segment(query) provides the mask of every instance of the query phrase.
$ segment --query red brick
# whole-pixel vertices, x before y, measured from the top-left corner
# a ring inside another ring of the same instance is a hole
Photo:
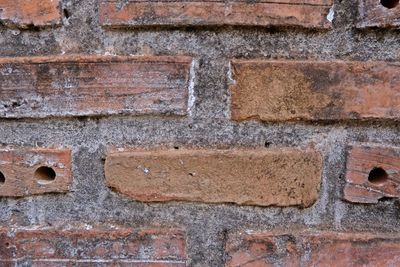
[[[68,149],[28,148],[0,148],[0,172],[3,179],[0,179],[0,196],[13,197],[27,196],[46,193],[67,192],[72,182],[71,167],[71,151]]]
[[[103,26],[107,26],[115,28],[122,27],[159,26],[211,25],[232,25],[277,26],[298,26],[312,28],[330,28],[332,24],[328,21],[327,16],[333,3],[333,0],[276,0],[255,2],[235,1],[173,1],[128,1],[122,4],[114,0],[102,0],[100,3],[100,22]]]
[[[0,116],[13,118],[26,117],[70,116],[121,114],[165,114],[186,115],[187,105],[189,78],[191,59],[187,57],[125,56],[59,56],[57,57],[8,58],[0,58]]]
[[[388,8],[382,5],[381,1],[371,0],[359,0],[359,6],[358,10],[359,15],[358,20],[357,27],[361,28],[372,27],[400,27],[400,22],[399,18],[400,16],[400,6],[398,5],[394,8]],[[397,0],[383,0],[389,3],[395,3]]]
[[[55,266],[59,264],[86,266],[93,266],[93,264],[101,264],[96,266],[169,266],[186,266],[186,254],[185,233],[181,229],[171,228],[158,228],[136,229],[113,225],[94,225],[71,224],[59,226],[37,226],[26,228],[0,228],[0,264],[13,263],[23,259],[27,259],[37,266]]]
[[[194,201],[212,203],[231,203],[266,206],[273,205],[280,206],[299,205],[305,207],[312,205],[318,199],[321,175],[321,158],[318,152],[310,150],[291,149],[219,150],[200,150],[181,149],[179,150],[130,151],[121,152],[111,151],[107,156],[105,166],[106,183],[114,190],[136,200],[148,202],[161,202],[178,200],[183,201]]]
[[[350,146],[347,159],[346,178],[346,185],[344,191],[344,198],[350,202],[363,203],[377,203],[382,197],[400,198],[400,191],[398,190],[400,183],[400,148],[392,147],[382,147],[370,145],[356,145],[354,146]]]
[[[250,266],[259,267],[282,266],[336,266],[340,267],[347,266],[372,266],[376,267],[383,266],[400,266],[400,260],[399,256],[400,246],[400,236],[395,234],[346,233],[315,231],[317,232],[305,231],[275,232],[256,232],[248,231],[235,234],[231,234],[228,238],[226,246],[227,259],[226,266]]]
[[[59,4],[59,0],[28,0],[30,1],[22,0],[0,0],[0,22],[7,24],[24,28],[30,26],[47,26],[56,25],[60,24],[61,20],[60,9]]]
[[[383,119],[400,119],[400,81],[398,77],[400,65],[393,63],[378,62],[308,61],[271,61],[254,59],[256,60],[232,60],[232,67],[233,83],[230,87],[231,95],[231,108],[232,118],[237,121],[256,119],[263,121],[318,120]]]

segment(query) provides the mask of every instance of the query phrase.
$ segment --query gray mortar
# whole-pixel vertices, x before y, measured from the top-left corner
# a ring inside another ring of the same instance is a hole
[[[345,231],[399,232],[399,204],[397,200],[387,200],[375,205],[354,205],[342,200],[344,181],[346,146],[357,141],[400,146],[400,123],[391,121],[308,123],[276,123],[272,124],[255,122],[237,123],[230,121],[228,84],[229,58],[263,58],[333,60],[371,60],[400,61],[400,32],[396,30],[355,30],[353,26],[357,14],[355,1],[335,0],[335,15],[333,31],[313,31],[293,28],[283,29],[256,27],[230,27],[171,29],[160,29],[154,28],[113,31],[102,29],[98,24],[96,0],[62,1],[71,17],[62,19],[65,26],[41,31],[9,29],[0,25],[0,56],[60,55],[75,53],[133,55],[148,53],[159,55],[190,55],[196,59],[194,82],[194,104],[189,117],[129,116],[113,116],[93,118],[65,118],[10,120],[0,120],[0,141],[3,145],[30,146],[62,145],[73,148],[73,184],[71,192],[64,194],[53,194],[15,199],[11,198],[0,198],[0,223],[6,226],[13,225],[51,224],[61,221],[112,222],[138,227],[154,224],[181,226],[187,229],[189,266],[224,266],[224,242],[227,232],[242,229],[304,228],[313,229],[327,229]],[[117,194],[105,186],[103,167],[106,147],[127,145],[151,147],[158,146],[205,147],[264,147],[266,141],[270,147],[289,146],[306,146],[312,142],[325,158],[320,199],[308,209],[240,206],[228,204],[210,205],[198,203],[175,202],[160,204],[149,204],[136,202]]]

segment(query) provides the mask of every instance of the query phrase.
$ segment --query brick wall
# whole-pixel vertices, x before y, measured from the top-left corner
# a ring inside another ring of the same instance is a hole
[[[400,6],[396,0],[353,0],[186,1],[48,0],[0,0],[0,266],[322,266],[400,266],[400,242],[399,214],[400,180]]]

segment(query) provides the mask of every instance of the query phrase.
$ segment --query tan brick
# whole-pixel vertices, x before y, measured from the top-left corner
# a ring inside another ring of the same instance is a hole
[[[372,27],[400,27],[400,22],[399,18],[400,16],[400,6],[398,5],[399,1],[397,0],[358,0],[359,6],[358,11],[358,18],[357,27],[361,28]]]
[[[376,145],[355,145],[350,147],[347,159],[346,178],[346,185],[344,191],[344,198],[350,202],[363,203],[377,203],[379,199],[386,197],[399,198],[400,196],[400,192],[398,189],[400,185],[400,148],[392,147],[380,147]]]
[[[271,205],[281,206],[298,205],[306,207],[314,203],[318,197],[321,175],[321,158],[318,152],[310,150],[284,149],[228,150],[191,150],[181,149],[176,150],[139,151],[111,152],[107,155],[105,166],[105,172],[107,184],[116,191],[121,193],[135,200],[154,202],[160,202],[177,200],[213,203],[231,203],[266,206]]]
[[[58,25],[61,21],[61,17],[59,4],[59,0],[28,0],[30,1],[22,0],[0,0],[0,22],[24,28],[30,26],[43,26]]]
[[[333,3],[333,0],[277,0],[253,2],[237,1],[139,1],[129,1],[123,4],[119,3],[114,0],[102,0],[99,7],[100,17],[100,22],[103,26],[107,26],[115,28],[122,27],[159,26],[211,25],[231,25],[286,26],[298,26],[312,28],[330,28],[332,24],[328,21],[327,16]]]
[[[264,232],[260,232],[247,231],[229,235],[226,245],[226,249],[227,257],[226,266],[255,266],[259,267],[288,266],[330,266],[334,267],[353,266],[372,266],[376,267],[383,266],[400,266],[400,260],[399,256],[400,246],[400,236],[395,234],[345,233],[316,231]]]
[[[67,149],[28,148],[0,148],[0,196],[15,197],[25,196],[48,193],[67,192],[72,182],[71,167],[71,151]]]
[[[62,56],[58,57],[6,58],[0,59],[0,117],[16,118],[21,117],[74,116],[91,115],[122,114],[166,114],[185,115],[187,110],[187,102],[191,59],[187,57],[125,56]]]
[[[330,62],[308,61],[271,61],[254,59],[256,60],[232,60],[232,69],[233,83],[230,87],[231,95],[231,107],[232,119],[239,121],[254,119],[266,121],[315,120],[385,119],[400,119],[400,80],[398,76],[400,65],[395,63],[373,62],[352,62],[334,61]]]
[[[81,266],[133,266],[175,266],[186,267],[186,251],[185,234],[183,230],[174,228],[158,228],[135,229],[122,226],[107,224],[98,225],[76,224],[67,225],[22,227],[0,228],[0,265],[15,263],[22,259],[28,259],[35,266],[59,266],[58,264],[65,266],[77,266],[71,264],[77,264]]]

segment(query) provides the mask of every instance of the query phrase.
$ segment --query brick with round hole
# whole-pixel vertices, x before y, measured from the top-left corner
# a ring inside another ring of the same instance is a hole
[[[349,147],[346,171],[346,184],[344,190],[344,197],[347,201],[355,203],[378,203],[379,199],[386,198],[396,198],[400,197],[400,147],[393,147],[381,146],[373,144],[353,145]]]
[[[71,167],[71,153],[70,149],[62,148],[35,148],[23,147],[17,148],[14,147],[10,148],[0,148],[0,197],[19,197],[42,194],[49,193],[62,193],[68,191],[72,182]]]
[[[400,27],[400,19],[399,21],[400,13],[400,9],[399,0],[359,0],[357,28],[365,28],[378,27],[385,28],[396,27],[396,28]]]

